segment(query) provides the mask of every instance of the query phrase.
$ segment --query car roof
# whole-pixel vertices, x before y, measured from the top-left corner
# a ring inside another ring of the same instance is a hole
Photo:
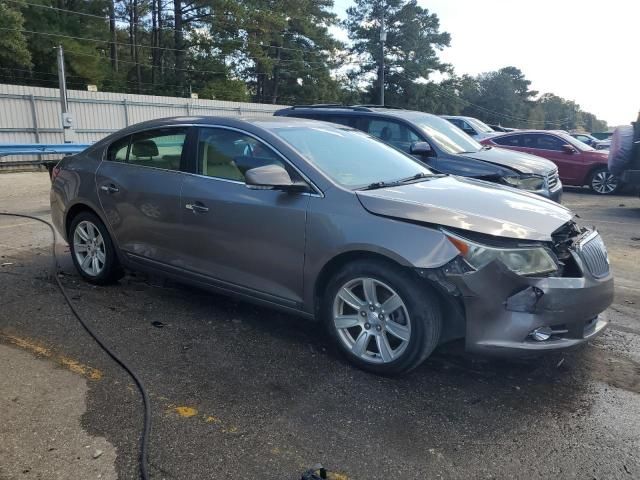
[[[261,117],[256,116],[240,117],[216,116],[178,116],[174,117],[168,117],[150,120],[134,124],[127,127],[116,132],[117,136],[122,136],[139,131],[170,126],[187,125],[219,125],[240,128],[245,128],[251,125],[268,129],[277,126],[300,126],[313,121],[311,120],[288,117],[265,116]]]
[[[532,133],[539,134],[567,134],[567,132],[562,130],[554,130],[532,129],[522,129],[524,130],[519,130],[511,132],[497,132],[500,134],[495,137],[501,136],[521,134],[534,134]]]
[[[359,105],[319,104],[317,105],[304,105],[285,108],[277,111],[275,115],[285,115],[291,112],[296,112],[313,113],[311,112],[338,114],[343,114],[347,115],[356,113],[359,114],[372,114],[380,116],[389,116],[410,121],[418,115],[422,116],[437,117],[436,115],[425,112],[386,106],[374,105]]]
[[[439,115],[443,118],[448,119],[463,119],[467,120],[469,119],[478,120],[474,117],[457,115]]]
[[[292,117],[279,117],[273,116],[251,117],[205,116],[178,116],[174,117],[168,117],[150,120],[134,124],[112,133],[93,144],[90,148],[100,148],[118,139],[139,132],[159,128],[175,126],[208,125],[225,126],[253,132],[256,133],[255,128],[266,130],[270,130],[276,127],[297,126],[316,126],[320,123],[326,123],[328,126],[335,127],[335,124],[326,122],[319,122],[316,120],[304,119]],[[350,128],[345,126],[343,129]]]

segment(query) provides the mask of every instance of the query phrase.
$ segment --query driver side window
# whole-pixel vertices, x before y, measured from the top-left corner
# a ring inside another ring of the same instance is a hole
[[[219,128],[200,128],[198,135],[197,157],[198,161],[198,173],[211,177],[244,182],[246,171],[257,167],[274,164],[281,166],[287,170],[293,180],[295,172],[274,152],[260,141],[248,135],[236,131]]]
[[[368,133],[402,150],[407,153],[410,153],[411,145],[416,142],[423,141],[410,128],[402,124],[395,122],[382,119],[373,119],[369,121]]]

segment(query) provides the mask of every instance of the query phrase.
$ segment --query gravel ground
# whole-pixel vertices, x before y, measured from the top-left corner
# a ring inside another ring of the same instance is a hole
[[[82,313],[106,341],[132,365],[150,391],[153,408],[153,430],[151,438],[151,470],[153,478],[297,479],[303,469],[320,462],[342,479],[435,479],[640,478],[640,199],[630,196],[599,197],[574,189],[565,193],[564,203],[579,214],[583,223],[596,225],[605,238],[616,277],[616,300],[608,312],[613,325],[602,337],[575,351],[527,361],[506,361],[466,355],[458,343],[443,346],[422,366],[402,379],[381,378],[353,369],[338,356],[317,324],[191,288],[138,275],[129,275],[117,285],[103,289],[83,283],[73,270],[66,245],[57,245],[62,261],[62,279]],[[6,401],[0,411],[0,424],[11,422],[16,428],[0,431],[7,444],[20,443],[23,455],[10,455],[0,447],[0,478],[62,478],[54,462],[33,462],[29,475],[21,473],[30,451],[33,458],[43,446],[37,436],[21,432],[46,432],[54,425],[42,409],[55,413],[57,401],[72,406],[66,424],[77,429],[73,435],[57,437],[56,445],[87,454],[87,444],[103,445],[105,477],[113,467],[119,479],[137,479],[137,448],[142,419],[140,399],[132,383],[89,338],[69,312],[49,276],[48,233],[44,227],[18,219],[0,218],[0,325],[1,354],[16,353],[11,362],[0,362],[0,385],[18,389],[26,381],[37,399],[21,406]],[[48,219],[48,179],[45,173],[0,174],[0,211],[26,212]],[[61,375],[75,377],[74,395],[67,395],[68,388],[55,388]],[[36,375],[45,362],[54,373]]]

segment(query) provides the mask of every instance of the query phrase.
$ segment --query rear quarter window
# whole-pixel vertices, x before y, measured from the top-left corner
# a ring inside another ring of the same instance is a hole
[[[107,152],[106,159],[110,161],[119,162],[126,162],[127,160],[129,146],[131,137],[127,136],[114,142],[108,147]]]

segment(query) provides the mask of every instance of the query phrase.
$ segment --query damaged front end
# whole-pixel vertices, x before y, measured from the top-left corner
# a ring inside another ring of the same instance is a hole
[[[601,313],[613,302],[613,284],[606,249],[597,231],[581,228],[571,220],[551,235],[551,242],[527,242],[498,239],[456,231],[445,233],[460,251],[460,256],[439,269],[420,272],[462,304],[466,321],[465,332],[467,350],[504,354],[518,354],[572,347],[582,343],[602,332],[608,323]]]

